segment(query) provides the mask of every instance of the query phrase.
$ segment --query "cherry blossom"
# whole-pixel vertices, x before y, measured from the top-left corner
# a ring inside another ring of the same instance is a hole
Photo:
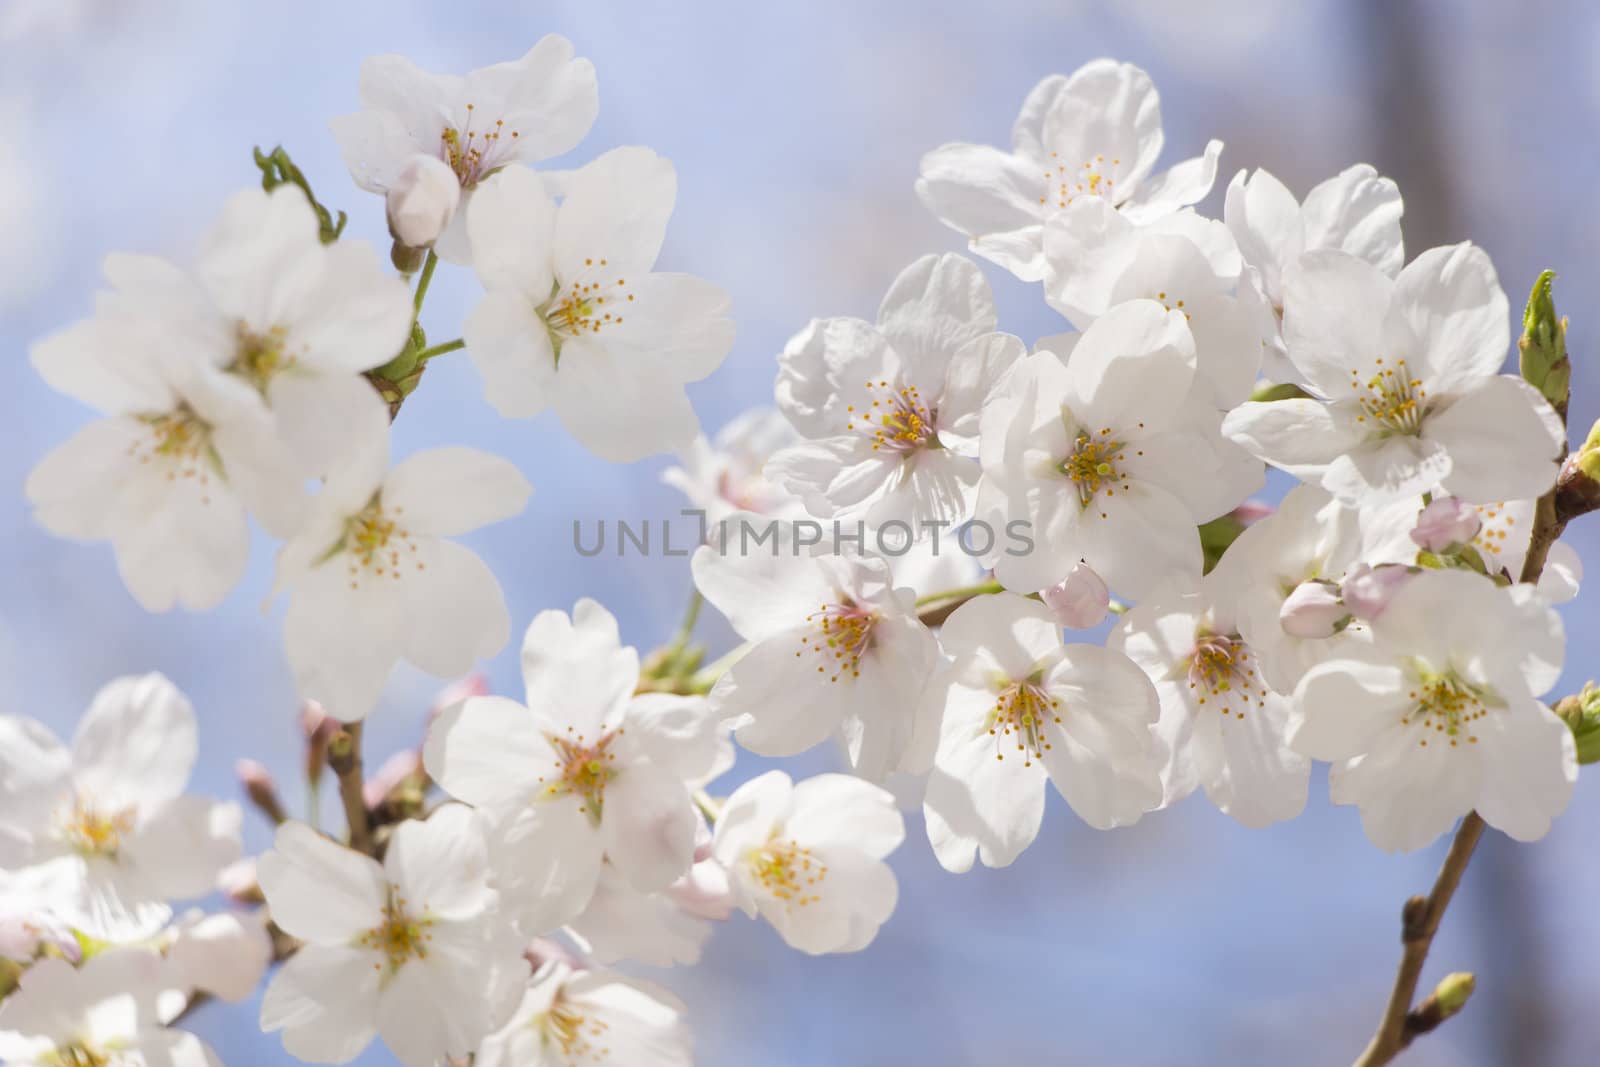
[[[768,475],[800,496],[814,516],[864,520],[874,527],[892,521],[909,523],[915,532],[928,522],[958,524],[971,516],[979,473],[977,458],[979,416],[989,391],[1005,370],[1025,353],[1021,340],[995,332],[996,314],[987,282],[975,266],[960,256],[927,256],[916,261],[898,276],[880,306],[876,324],[849,318],[818,319],[790,341],[779,359],[778,406],[807,441],[778,452],[767,465]]]
[[[220,872],[240,856],[240,812],[236,805],[184,794],[198,751],[196,717],[188,700],[162,675],[118,678],[101,689],[79,724],[69,750],[35,719],[0,716],[0,865],[46,891],[50,910],[76,927],[104,940],[132,941],[155,934],[171,916],[170,901],[203,897],[215,887]]]
[[[1043,230],[1047,221],[1079,200],[1101,198],[1142,224],[1202,199],[1213,186],[1222,142],[1209,141],[1204,156],[1186,160],[1159,174],[1152,173],[1164,142],[1158,95],[1146,72],[1130,64],[1097,58],[1069,76],[1055,75],[1045,78],[1028,95],[1012,130],[1012,151],[971,144],[947,144],[923,157],[916,193],[940,221],[968,237],[972,250],[1029,282],[1044,278]]]
[[[474,812],[460,805],[445,805],[425,820],[405,821],[396,827],[382,863],[339,845],[301,823],[285,823],[258,865],[262,888],[276,925],[305,943],[271,979],[261,1006],[262,1029],[282,1032],[285,1049],[299,1059],[319,1063],[348,1063],[378,1035],[405,1067],[433,1067],[445,1056],[466,1054],[509,1017],[529,968],[490,888],[488,848]]]
[[[691,444],[699,427],[683,387],[714,372],[730,349],[735,335],[724,290],[691,275],[654,271],[676,195],[676,174],[671,164],[644,147],[614,149],[566,177],[564,197],[558,206],[537,174],[521,169],[508,170],[486,183],[467,210],[476,273],[487,291],[462,327],[469,354],[484,379],[486,399],[506,417],[532,417],[550,406],[573,437],[608,462],[626,462]]]
[[[764,917],[792,947],[811,954],[860,951],[869,945],[899,900],[897,881],[884,860],[904,839],[904,821],[890,793],[857,778],[836,774],[819,775],[795,784],[783,771],[771,771],[745,783],[729,797],[718,816],[713,852],[728,873],[734,899],[748,915]]]
[[[519,60],[488,66],[463,76],[430,74],[398,55],[373,56],[363,63],[360,76],[361,110],[330,122],[352,176],[359,187],[385,196],[406,185],[406,169],[418,153],[446,162],[459,185],[461,200],[469,203],[482,181],[513,164],[536,162],[568,152],[589,132],[598,111],[597,85],[591,61],[576,58],[571,41],[554,34],[545,36]],[[471,256],[461,210],[437,240],[436,252],[450,262],[466,264]]]
[[[690,1036],[682,1018],[685,1008],[675,997],[648,983],[601,969],[575,969],[563,962],[551,961],[533,977],[510,1023],[483,1041],[474,1058],[474,1067],[559,1067],[599,1061],[648,1067],[689,1067],[693,1062]]]

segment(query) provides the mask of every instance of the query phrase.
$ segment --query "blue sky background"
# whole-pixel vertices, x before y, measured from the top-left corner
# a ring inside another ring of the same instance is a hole
[[[9,430],[0,457],[0,709],[39,717],[66,735],[98,686],[117,674],[161,669],[192,695],[203,721],[199,790],[232,796],[234,759],[258,757],[297,795],[296,703],[280,647],[281,605],[265,610],[272,551],[260,542],[248,578],[216,612],[147,617],[120,586],[109,549],[53,540],[30,522],[21,492],[29,468],[92,416],[44,387],[25,361],[31,341],[89,311],[103,254],[130,249],[185,259],[227,195],[254,180],[250,146],[286,144],[327,202],[350,210],[352,235],[383,239],[382,203],[350,185],[325,121],[356,106],[357,67],[366,54],[400,51],[431,69],[458,71],[518,56],[545,32],[564,32],[599,69],[601,118],[573,161],[621,144],[645,143],[677,163],[680,195],[662,265],[710,278],[731,290],[740,338],[724,368],[690,392],[708,430],[769,399],[776,351],[813,314],[871,314],[890,279],[918,254],[959,248],[911,192],[920,153],[952,139],[1004,144],[1021,98],[1038,79],[1106,53],[1145,65],[1162,91],[1170,162],[1225,139],[1221,186],[1239,167],[1267,166],[1299,193],[1352,162],[1369,161],[1402,182],[1410,251],[1470,237],[1488,248],[1516,305],[1541,267],[1558,269],[1557,305],[1572,316],[1576,435],[1600,412],[1600,375],[1595,372],[1600,86],[1600,10],[1579,0],[1221,2],[1208,0],[813,3],[798,5],[353,0],[240,5],[191,0],[0,0],[0,419]],[[686,999],[702,1065],[1348,1064],[1374,1026],[1397,962],[1399,904],[1431,881],[1443,844],[1410,857],[1386,857],[1363,839],[1354,810],[1330,808],[1320,773],[1304,817],[1266,831],[1244,831],[1197,799],[1111,835],[1090,831],[1054,802],[1039,840],[1011,869],[950,876],[936,867],[916,819],[895,864],[903,884],[900,911],[868,952],[814,960],[786,950],[768,928],[737,918],[719,929],[701,967],[654,975]],[[1568,812],[1536,847],[1488,839],[1435,946],[1428,979],[1458,968],[1479,972],[1479,990],[1466,1014],[1414,1046],[1409,1064],[1570,1066],[1593,1062],[1589,1015],[1599,974],[1600,787],[1586,774]],[[526,514],[467,538],[501,577],[518,631],[537,611],[594,595],[619,615],[626,639],[650,647],[672,632],[690,586],[682,559],[579,559],[570,548],[573,518],[670,516],[680,500],[657,482],[665,460],[610,466],[586,454],[548,418],[516,423],[495,417],[464,357],[438,360],[395,426],[397,455],[448,442],[477,445],[513,459],[537,488]],[[254,1005],[208,1007],[193,1023],[231,1065],[291,1062],[274,1038],[257,1034]],[[371,762],[413,740],[436,683],[402,670],[369,727]],[[1029,340],[1062,328],[1032,288],[991,269],[1005,328]],[[474,295],[470,277],[441,271],[424,317],[432,338],[453,337]],[[1568,691],[1590,676],[1600,614],[1570,607]],[[514,644],[487,668],[496,689],[520,696]],[[1568,535],[1595,569],[1600,523]],[[701,632],[720,652],[732,635],[712,616]],[[828,766],[820,755],[787,763],[799,775]],[[732,782],[766,769],[746,756]],[[252,818],[252,850],[269,837]],[[375,1048],[360,1064],[394,1062]]]

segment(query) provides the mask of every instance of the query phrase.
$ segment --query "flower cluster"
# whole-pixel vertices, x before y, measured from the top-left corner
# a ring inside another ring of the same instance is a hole
[[[282,152],[260,157],[267,187],[231,199],[190,271],[148,257],[112,256],[95,315],[34,348],[41,375],[106,414],[39,464],[27,486],[41,524],[64,536],[110,541],[129,591],[150,611],[215,606],[241,578],[251,515],[280,540],[276,587],[290,596],[283,641],[308,719],[308,774],[337,773],[349,833],[336,837],[284,811],[263,768],[243,769],[252,800],[278,825],[274,845],[241,872],[238,809],[182,795],[197,749],[194,711],[161,676],[114,681],[94,702],[69,752],[32,719],[0,719],[0,980],[0,1054],[19,1064],[213,1063],[203,1044],[168,1026],[201,996],[243,997],[276,959],[259,1018],[302,1061],[344,1064],[379,1037],[403,1064],[690,1064],[683,1004],[610,966],[694,964],[715,924],[741,909],[806,954],[862,951],[895,910],[899,886],[887,862],[919,808],[930,849],[949,872],[1009,865],[1038,837],[1049,782],[1090,827],[1125,827],[1196,792],[1249,828],[1293,818],[1306,806],[1313,761],[1329,762],[1332,801],[1357,806],[1368,837],[1386,850],[1424,847],[1471,813],[1520,841],[1542,836],[1570,798],[1579,761],[1570,726],[1543,702],[1563,664],[1562,602],[1582,577],[1550,504],[1565,448],[1565,378],[1505,375],[1510,307],[1486,253],[1471,244],[1432,249],[1405,263],[1396,185],[1358,164],[1298,200],[1262,169],[1232,179],[1218,220],[1193,209],[1214,186],[1222,143],[1158,173],[1164,139],[1157,91],[1141,69],[1104,59],[1040,83],[1023,103],[1008,150],[952,143],[924,156],[916,193],[979,256],[1040,289],[1067,329],[1029,345],[1003,330],[984,271],[960,254],[925,255],[893,279],[874,319],[815,318],[779,354],[774,409],[753,410],[707,441],[684,388],[716,370],[734,342],[724,292],[705,280],[656,270],[677,188],[672,165],[644,147],[619,147],[562,173],[524,167],[574,148],[597,115],[594,70],[552,36],[519,60],[453,78],[384,56],[363,67],[360,111],[333,123],[354,180],[384,198],[396,277],[373,249],[347,238]],[[679,634],[642,658],[598,602],[539,613],[523,636],[521,701],[474,686],[441,698],[418,745],[363,781],[359,729],[399,660],[451,679],[500,652],[512,624],[496,577],[456,536],[520,513],[532,491],[512,463],[465,448],[434,448],[391,463],[388,426],[433,359],[464,347],[501,416],[555,415],[585,449],[616,463],[676,450],[667,478],[717,525],[692,556],[695,601]],[[418,315],[439,261],[469,267],[484,290],[456,341],[429,346]],[[766,758],[835,743],[844,770],[796,782],[776,769],[712,795],[734,763],[734,741]],[[702,601],[720,610],[744,643],[709,666],[691,636]],[[174,915],[172,902],[204,896],[221,881],[258,912]],[[1273,508],[1252,500],[1272,466],[1301,481]],[[1116,615],[1102,642],[1064,638]]]

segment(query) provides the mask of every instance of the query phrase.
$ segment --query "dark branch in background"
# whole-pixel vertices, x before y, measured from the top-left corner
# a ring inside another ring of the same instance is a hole
[[[328,752],[329,765],[338,779],[340,795],[349,831],[349,847],[370,856],[373,852],[373,842],[364,794],[363,767],[361,748],[363,725],[360,720],[346,724],[330,741]]]

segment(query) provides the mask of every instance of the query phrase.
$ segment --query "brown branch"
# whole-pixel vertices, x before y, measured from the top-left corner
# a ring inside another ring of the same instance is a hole
[[[363,792],[362,721],[348,723],[331,739],[328,750],[329,765],[338,778],[339,790],[349,831],[349,847],[368,856],[373,853],[373,842],[368,811]]]
[[[1412,1009],[1418,982],[1434,936],[1486,825],[1475,811],[1463,819],[1429,896],[1410,898],[1403,909],[1402,958],[1380,1026],[1354,1067],[1374,1067],[1391,1062],[1418,1034],[1428,1032],[1454,1012],[1442,1013],[1430,1009],[1431,998],[1416,1010]],[[1557,515],[1555,489],[1537,501],[1533,528],[1519,583],[1536,583],[1540,578],[1551,547],[1563,532],[1566,522]]]

